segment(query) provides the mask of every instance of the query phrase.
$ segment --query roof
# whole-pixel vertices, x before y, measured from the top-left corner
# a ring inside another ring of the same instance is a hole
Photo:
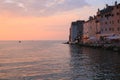
[[[73,21],[71,25],[77,25],[82,24],[86,21],[82,20],[77,20],[79,21],[74,22]]]
[[[101,10],[100,9],[100,14],[104,14],[112,11],[114,7],[115,6],[108,6],[108,7]]]

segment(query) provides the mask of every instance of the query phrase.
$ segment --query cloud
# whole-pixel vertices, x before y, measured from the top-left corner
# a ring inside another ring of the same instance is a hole
[[[4,11],[8,11],[9,12],[18,14],[23,15],[23,14],[26,15],[41,16],[52,15],[58,13],[64,12],[76,9],[81,8],[89,4],[86,2],[84,1],[86,0],[0,0],[0,12]]]
[[[10,0],[6,0],[3,2],[8,3],[14,3],[14,1]]]

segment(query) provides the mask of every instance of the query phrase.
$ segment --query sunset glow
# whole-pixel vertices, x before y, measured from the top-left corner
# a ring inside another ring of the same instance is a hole
[[[105,7],[102,5],[105,5],[107,3],[112,3],[116,0],[111,1],[111,0],[104,2],[104,0],[102,0],[98,3],[95,3],[100,5],[97,5],[92,4],[98,0],[59,0],[53,0],[53,2],[50,1],[52,0],[26,0],[28,1],[22,0],[0,0],[0,40],[68,40],[69,29],[71,21],[77,20],[79,19],[83,19],[87,20],[87,19],[90,15],[94,15],[94,14],[99,7]],[[117,1],[120,2],[120,0]]]

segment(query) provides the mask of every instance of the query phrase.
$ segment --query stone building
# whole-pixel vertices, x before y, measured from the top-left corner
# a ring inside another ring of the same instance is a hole
[[[79,20],[75,22],[72,22],[71,24],[70,31],[69,42],[73,43],[77,42],[81,42],[82,38],[81,40],[83,33],[83,25],[84,21],[83,20]]]
[[[115,34],[120,34],[120,4],[116,4],[118,3],[116,1],[114,6],[110,6],[107,4],[106,3],[106,8],[102,9],[103,10],[98,10],[97,15],[99,19],[100,23],[101,31],[101,36],[105,36]]]
[[[115,4],[116,5],[110,6],[107,4],[106,3],[106,8],[102,9],[101,11],[99,8],[97,13],[94,17],[90,17],[89,20],[84,23],[84,27],[83,32],[84,32],[83,36],[84,34],[83,41],[85,42],[89,42],[90,38],[92,41],[96,40],[94,41],[98,40],[97,41],[101,39],[99,38],[106,36],[104,37],[114,35],[120,35],[120,4],[116,4],[118,3],[116,1]]]
[[[88,43],[92,41],[94,44],[94,42],[98,42],[102,40],[105,36],[105,38],[111,36],[115,39],[114,35],[118,35],[117,37],[120,41],[120,2],[119,5],[116,1],[115,4],[111,6],[107,4],[106,3],[106,8],[102,9],[103,10],[98,9],[97,14],[92,17],[91,15],[89,18],[89,20],[88,20],[84,22],[85,21],[80,21],[72,22],[70,30],[70,34],[69,41],[72,42],[79,42]]]
[[[96,40],[98,39],[98,35],[100,32],[100,26],[99,21],[98,21],[96,16],[92,17],[93,16],[90,16],[88,22],[87,20],[84,24],[83,34],[84,32],[83,36],[83,39],[84,43],[85,43],[91,40],[93,41],[93,39]]]

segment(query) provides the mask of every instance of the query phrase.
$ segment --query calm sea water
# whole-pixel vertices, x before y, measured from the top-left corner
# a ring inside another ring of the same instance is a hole
[[[22,41],[22,43],[20,43],[17,41],[0,41],[0,80],[120,80],[120,53],[108,51],[100,49],[95,49],[82,47],[74,45],[66,45],[61,43],[65,41]]]

